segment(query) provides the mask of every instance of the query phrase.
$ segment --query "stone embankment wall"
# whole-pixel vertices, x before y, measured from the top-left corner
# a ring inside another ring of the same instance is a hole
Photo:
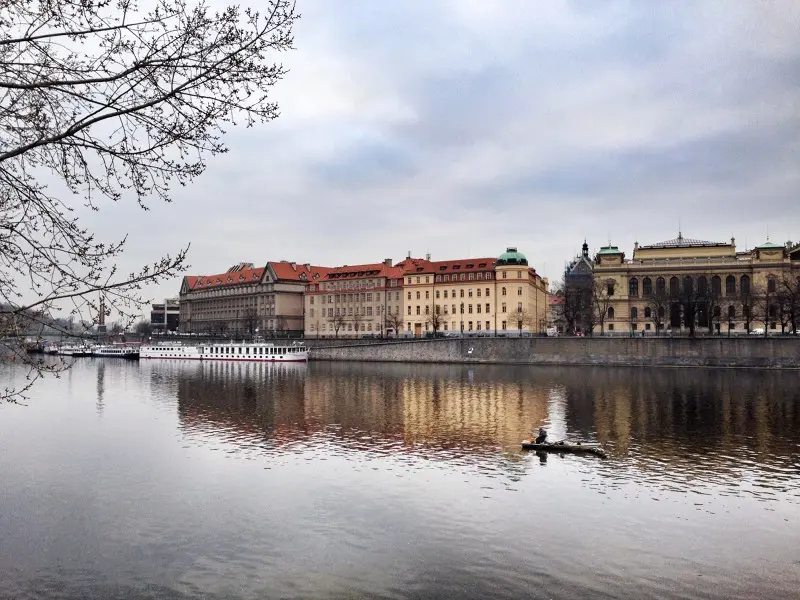
[[[338,344],[321,347],[310,342],[311,360],[391,362],[522,364],[531,365],[596,365],[621,366],[710,367],[784,369],[800,369],[800,340],[789,338],[732,338],[702,339],[680,338],[474,338],[455,339],[445,339],[386,342],[361,340],[355,345],[341,339]]]

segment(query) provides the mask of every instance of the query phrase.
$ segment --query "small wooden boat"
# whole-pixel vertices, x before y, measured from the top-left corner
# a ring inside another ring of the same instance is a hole
[[[569,442],[563,441],[551,443],[542,443],[538,444],[533,441],[529,440],[521,442],[521,449],[526,450],[549,452],[574,453],[584,453],[593,454],[605,458],[607,455],[599,443],[591,442]]]

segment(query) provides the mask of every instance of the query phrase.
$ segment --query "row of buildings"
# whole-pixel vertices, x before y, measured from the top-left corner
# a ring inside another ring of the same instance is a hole
[[[501,256],[441,261],[410,256],[397,263],[389,259],[376,263],[327,267],[283,261],[273,262],[257,267],[250,263],[241,263],[218,275],[184,277],[179,298],[181,330],[188,333],[284,335],[303,335],[319,337],[404,335],[417,337],[451,332],[492,334],[506,331],[543,332],[547,324],[548,284],[528,263],[527,258],[515,248],[509,248]]]
[[[232,335],[337,337],[468,333],[473,334],[542,333],[551,328],[570,333],[606,332],[634,335],[705,327],[718,333],[751,330],[760,322],[775,330],[800,316],[800,244],[766,242],[750,250],[738,251],[735,242],[713,242],[684,238],[680,233],[676,239],[648,245],[635,244],[631,258],[611,243],[590,256],[588,243],[566,269],[563,283],[549,291],[548,281],[537,273],[525,256],[512,246],[499,256],[438,261],[408,256],[399,263],[389,259],[374,263],[332,267],[273,260],[260,266],[242,262],[219,274],[183,277],[178,305],[165,303],[163,313],[179,311],[181,332]],[[570,287],[584,290],[584,306],[570,314]],[[781,301],[794,293],[789,315]],[[770,317],[759,320],[757,310],[759,303]]]

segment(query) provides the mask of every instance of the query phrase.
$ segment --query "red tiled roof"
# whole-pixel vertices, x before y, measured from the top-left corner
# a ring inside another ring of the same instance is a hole
[[[219,287],[229,285],[241,285],[247,283],[256,283],[260,281],[264,271],[264,266],[257,268],[245,268],[238,271],[229,271],[224,273],[212,275],[186,276],[185,279],[188,289],[192,290],[197,289],[203,289],[211,287]]]
[[[272,261],[268,263],[278,279],[283,280],[303,282],[311,282],[323,279],[331,269],[330,267],[315,266],[307,264],[296,263],[285,261],[278,262]]]
[[[440,274],[438,273],[471,272],[493,270],[496,262],[496,258],[490,257],[473,258],[443,261],[431,261],[423,259],[411,258],[407,258],[397,265],[403,269],[405,275],[417,273]]]
[[[370,263],[372,264],[350,265],[345,265],[328,269],[324,279],[331,280],[336,280],[353,279],[373,277],[400,278],[403,276],[403,270],[397,266],[389,266],[384,263]]]

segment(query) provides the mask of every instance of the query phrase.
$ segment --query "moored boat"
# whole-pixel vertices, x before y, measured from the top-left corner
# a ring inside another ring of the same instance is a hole
[[[226,343],[213,343],[194,345],[187,345],[172,343],[165,343],[140,347],[140,358],[155,359],[212,360],[263,362],[306,362],[308,358],[308,350],[302,342],[271,343],[259,342],[230,342]]]
[[[537,443],[529,440],[520,442],[522,450],[528,450],[548,452],[575,453],[587,453],[596,455],[602,457],[606,457],[606,453],[599,443],[591,442],[569,442],[563,441],[552,443]]]
[[[116,344],[114,345],[103,345],[95,346],[92,350],[92,356],[97,357],[122,358],[131,359],[135,359],[139,358],[139,348],[137,347]]]

